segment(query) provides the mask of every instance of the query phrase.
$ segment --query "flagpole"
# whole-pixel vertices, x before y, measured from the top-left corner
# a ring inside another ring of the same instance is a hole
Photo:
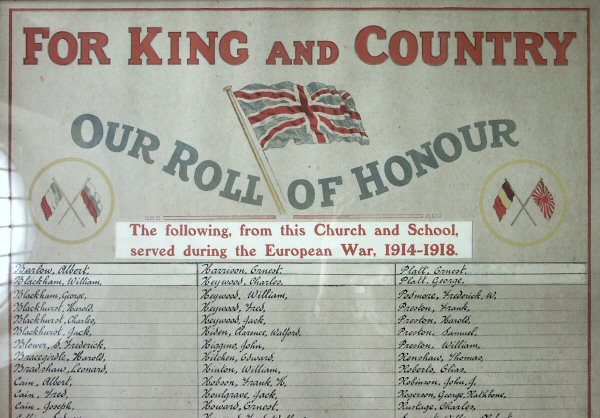
[[[228,85],[223,89],[227,94],[236,114],[237,118],[241,125],[247,140],[250,146],[254,156],[264,177],[270,192],[281,215],[285,214],[285,210],[281,200],[268,173],[265,165],[261,158],[255,142],[250,131],[245,122],[242,112],[232,91],[232,87]]]
[[[69,201],[69,199],[60,186],[53,178],[53,180],[58,188],[65,198],[69,207],[69,208],[62,216],[58,222],[59,225],[65,217],[69,210],[73,211],[73,212],[79,221],[82,226],[82,227],[86,227],[76,211],[74,209],[72,205],[75,200],[77,197],[77,195],[73,201]],[[87,177],[85,184],[84,182],[84,187],[90,179],[88,178]],[[83,190],[83,187],[80,189]]]
[[[544,178],[540,178],[540,179],[536,184],[536,185],[526,200],[525,203],[521,202],[520,198],[519,197],[515,195],[521,204],[521,208],[515,217],[511,224],[511,226],[513,226],[517,219],[524,210],[526,213],[535,226],[537,226],[535,222],[532,218],[528,211],[525,208],[531,198],[533,193],[537,187],[537,186],[543,179]]]

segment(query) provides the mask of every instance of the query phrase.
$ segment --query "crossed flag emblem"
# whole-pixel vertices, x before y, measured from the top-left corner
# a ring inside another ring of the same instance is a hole
[[[42,210],[46,221],[47,221],[55,214],[60,203],[64,200],[68,206],[57,223],[60,224],[70,211],[73,213],[83,228],[86,226],[79,213],[75,210],[74,205],[79,197],[81,198],[91,217],[97,224],[102,208],[100,199],[90,178],[87,178],[75,196],[69,199],[57,181],[53,178],[51,183],[48,189],[42,198],[40,204]]]
[[[500,223],[507,211],[512,204],[515,198],[521,207],[510,225],[513,226],[522,213],[526,214],[535,227],[537,225],[535,220],[527,209],[527,205],[532,199],[542,213],[545,219],[549,220],[552,218],[556,204],[553,195],[545,184],[542,177],[523,203],[521,199],[515,192],[509,181],[505,179],[494,201],[493,207],[498,217]]]

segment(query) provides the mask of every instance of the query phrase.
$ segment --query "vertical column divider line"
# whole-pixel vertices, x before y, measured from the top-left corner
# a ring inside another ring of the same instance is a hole
[[[398,348],[397,339],[397,315],[398,317],[397,308],[398,308],[397,304],[398,300],[397,289],[397,280],[396,276],[397,272],[397,265],[398,264],[394,263],[394,273],[393,277],[394,283],[394,398],[394,418],[398,417],[397,416],[397,395],[398,387],[397,389],[398,376],[397,378],[398,371],[397,358],[398,360],[397,351],[397,346]]]
[[[199,363],[199,267],[197,262],[196,265],[196,275],[195,279],[196,283],[196,378],[197,386],[196,390],[197,396],[197,418],[200,418],[200,386]]]

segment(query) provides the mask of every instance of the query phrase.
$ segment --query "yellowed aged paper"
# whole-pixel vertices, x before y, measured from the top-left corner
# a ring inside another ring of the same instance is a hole
[[[597,5],[588,1],[500,2],[212,2],[1,2],[0,7],[1,177],[0,416],[14,418],[55,417],[351,418],[356,417],[508,418],[517,417],[597,417],[596,308],[597,155]]]

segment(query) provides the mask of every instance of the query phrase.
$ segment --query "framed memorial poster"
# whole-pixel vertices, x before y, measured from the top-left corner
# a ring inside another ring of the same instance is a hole
[[[330,1],[295,2],[249,1],[0,1],[0,246],[0,416],[11,418],[61,417],[332,418],[540,418],[599,417],[597,368],[598,268],[598,103],[598,3],[591,1]]]

